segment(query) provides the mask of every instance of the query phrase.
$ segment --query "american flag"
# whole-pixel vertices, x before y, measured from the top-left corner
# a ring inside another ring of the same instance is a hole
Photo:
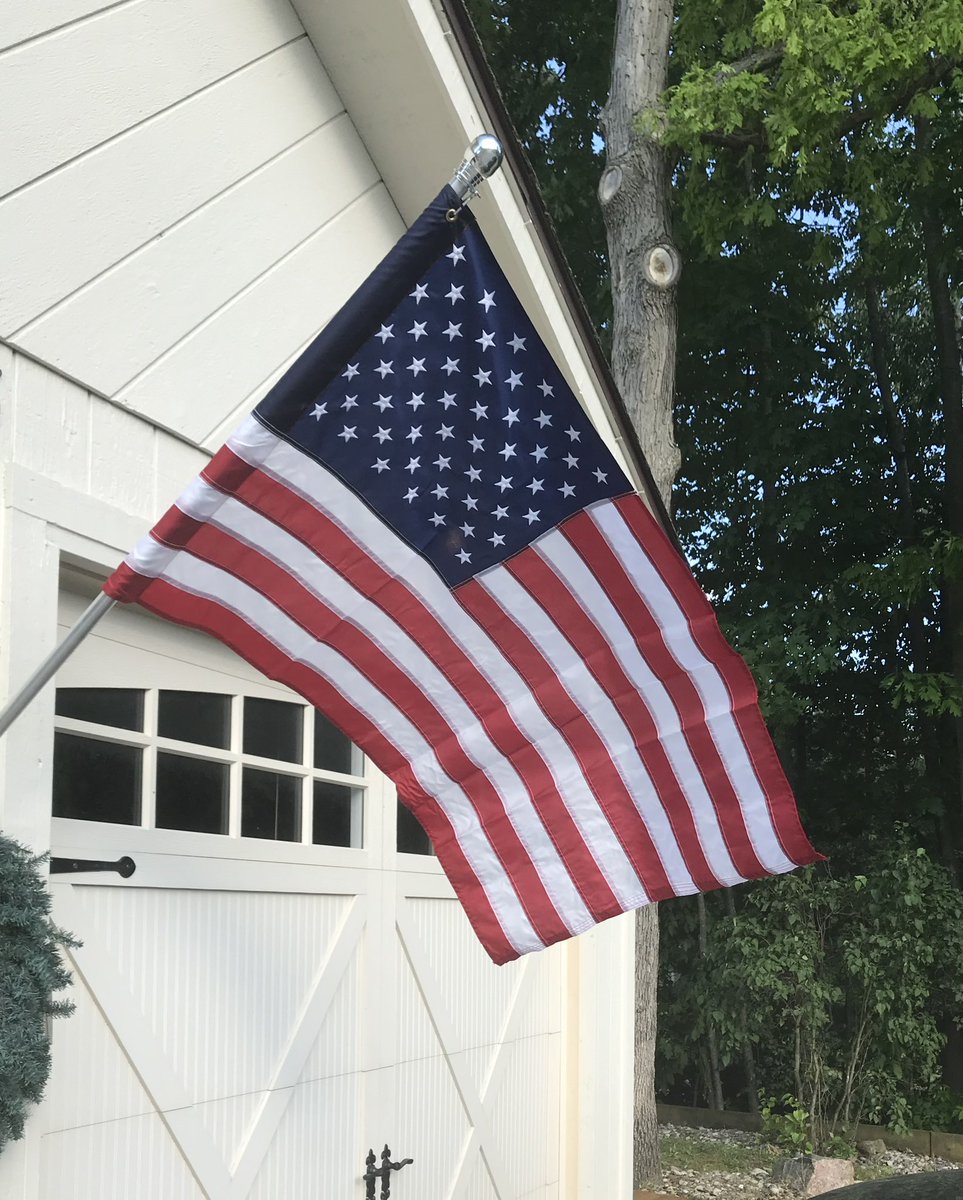
[[[482,943],[497,963],[543,947],[650,902],[786,871],[815,859],[761,717],[749,671],[720,635],[713,612],[681,558],[595,430],[513,293],[472,217],[447,188],[106,584],[106,593],[217,636],[269,676],[294,688],[345,731],[390,778],[426,831]]]

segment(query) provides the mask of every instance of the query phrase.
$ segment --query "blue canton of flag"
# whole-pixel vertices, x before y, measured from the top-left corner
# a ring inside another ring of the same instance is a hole
[[[470,225],[433,266],[290,430],[289,439],[337,474],[411,545],[421,551],[452,586],[507,558],[574,513],[599,500],[631,491],[629,482],[601,440],[551,358],[476,228]]]

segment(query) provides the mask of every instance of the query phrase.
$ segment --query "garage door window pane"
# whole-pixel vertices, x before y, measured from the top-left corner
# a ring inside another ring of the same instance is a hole
[[[158,736],[220,748],[227,748],[229,744],[230,728],[230,697],[225,695],[180,691],[163,691],[159,692],[158,711]]]
[[[55,706],[56,715],[125,729],[141,731],[143,727],[143,708],[144,694],[143,690],[104,688],[57,688]]]
[[[302,761],[302,737],[304,710],[303,706],[279,701],[249,698],[244,700],[243,753],[287,762],[298,763]]]
[[[297,841],[300,837],[300,781],[297,777],[246,767],[243,772],[241,830],[241,836],[290,841]]]
[[[360,796],[357,801],[357,810],[353,811],[357,789],[316,779],[314,786],[314,808],[312,841],[316,844],[343,846],[360,845]],[[353,818],[356,837],[352,840]]]
[[[141,821],[141,780],[142,752],[140,748],[86,738],[58,731],[55,735],[53,797],[53,816],[133,825]]]
[[[315,768],[347,774],[359,774],[361,769],[354,762],[355,748],[349,738],[331,722],[320,713],[315,712],[314,764]]]
[[[433,854],[433,848],[430,840],[415,816],[399,801],[397,807],[397,848],[399,852],[428,855]]]
[[[228,769],[226,765],[159,751],[157,758],[156,824],[160,828],[187,830],[208,833],[223,834],[228,832]]]

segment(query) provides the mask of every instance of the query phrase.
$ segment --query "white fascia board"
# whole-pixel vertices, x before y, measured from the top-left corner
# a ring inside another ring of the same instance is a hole
[[[491,120],[444,16],[431,0],[293,0],[294,6],[406,225],[412,222],[453,173],[474,136],[491,130]],[[532,218],[518,181],[504,167],[485,185],[472,207],[498,260],[543,340],[599,431],[637,488],[645,490],[632,453],[625,450],[619,427],[568,302],[563,287]]]

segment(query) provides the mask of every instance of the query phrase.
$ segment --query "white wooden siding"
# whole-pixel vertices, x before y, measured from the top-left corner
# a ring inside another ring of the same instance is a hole
[[[106,6],[65,1],[0,21],[0,110],[18,115],[0,130],[0,337],[66,376],[196,443],[216,447],[213,436],[260,396],[263,386],[324,324],[402,232],[402,223],[288,0],[130,0]]]
[[[283,46],[143,123],[134,133],[115,138],[8,197],[0,207],[0,254],[4,265],[0,296],[0,329],[9,336],[150,241],[344,110],[305,37]]]
[[[0,111],[18,113],[20,120],[5,123],[4,150],[0,164],[0,192],[12,191],[78,156],[303,34],[302,28],[287,0],[260,0],[256,3],[238,3],[234,0],[164,0],[163,4],[131,0],[7,51],[0,76]]]

